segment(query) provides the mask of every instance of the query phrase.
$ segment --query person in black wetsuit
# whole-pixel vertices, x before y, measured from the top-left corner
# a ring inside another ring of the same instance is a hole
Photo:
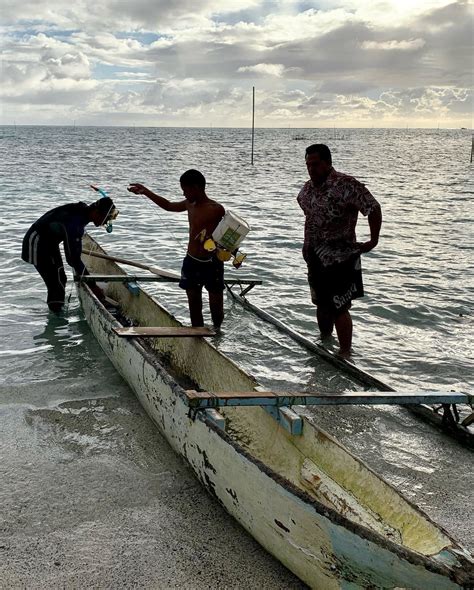
[[[59,244],[63,241],[66,259],[77,275],[82,276],[89,273],[81,259],[82,245],[82,239],[86,225],[91,222],[98,226],[104,225],[118,214],[113,202],[109,197],[104,197],[89,205],[82,202],[68,204],[57,207],[47,212],[32,225],[23,238],[22,253],[22,259],[26,262],[33,264],[45,282],[47,289],[47,303],[50,310],[57,313],[62,309],[65,298],[66,276],[60,251]],[[94,283],[89,283],[90,288],[101,301],[104,297],[103,290]]]

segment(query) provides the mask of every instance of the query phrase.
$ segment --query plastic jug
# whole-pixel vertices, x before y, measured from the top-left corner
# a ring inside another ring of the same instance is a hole
[[[220,246],[230,252],[235,251],[250,230],[248,223],[235,213],[229,210],[228,210],[214,231],[212,235],[213,240]]]

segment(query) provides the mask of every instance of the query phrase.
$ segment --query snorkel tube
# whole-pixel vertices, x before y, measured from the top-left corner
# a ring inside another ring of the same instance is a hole
[[[107,233],[112,233],[113,229],[112,220],[116,218],[118,214],[118,210],[115,209],[115,207],[112,207],[112,210],[105,224],[104,223]],[[95,185],[90,185],[90,187],[101,195],[101,198],[107,198],[108,196],[107,192],[99,187],[93,186]]]

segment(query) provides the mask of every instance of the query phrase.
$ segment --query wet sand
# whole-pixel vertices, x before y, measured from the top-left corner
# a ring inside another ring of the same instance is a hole
[[[71,384],[61,384],[61,380],[40,388],[43,394],[38,401],[38,386],[2,387],[0,445],[0,506],[0,589],[101,588],[235,588],[302,589],[306,586],[264,550],[207,494],[183,460],[175,454],[146,415],[130,390],[117,376],[109,383],[115,396],[94,398],[94,392],[76,390],[81,399],[60,402],[63,386],[71,393]],[[30,405],[34,398],[39,405]]]

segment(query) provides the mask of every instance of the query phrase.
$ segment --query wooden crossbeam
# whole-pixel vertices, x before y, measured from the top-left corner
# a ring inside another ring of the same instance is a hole
[[[104,275],[100,274],[89,274],[76,279],[78,281],[91,282],[89,281],[104,282],[179,282],[180,278],[179,276],[173,277],[153,275],[134,275],[130,274],[122,275],[114,275],[108,274]],[[229,285],[261,285],[262,281],[249,278],[229,279],[225,278],[225,283]]]
[[[122,328],[114,327],[113,329],[115,333],[122,337],[207,337],[214,336],[216,332],[204,327],[145,327],[138,326],[134,327],[126,327]]]
[[[189,389],[186,393],[186,401],[189,407],[196,408],[203,408],[229,406],[274,406],[279,407],[297,405],[381,405],[436,404],[440,403],[453,404],[459,403],[472,404],[474,400],[474,395],[452,392],[360,392],[330,393],[311,392],[295,393],[263,391],[212,392],[200,392]]]
[[[97,282],[134,282],[138,281],[145,282],[179,282],[180,278],[179,276],[165,276],[151,275],[119,274],[115,275],[109,274],[89,274],[87,275],[73,277],[76,282],[83,282],[87,283],[92,281]]]

